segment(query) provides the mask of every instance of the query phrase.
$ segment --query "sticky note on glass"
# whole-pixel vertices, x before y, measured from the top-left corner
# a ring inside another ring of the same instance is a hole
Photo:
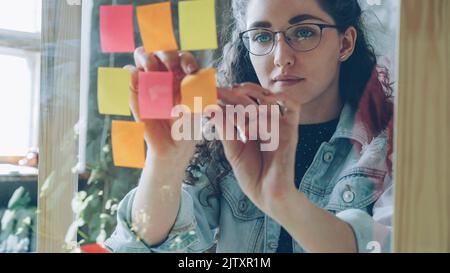
[[[135,48],[133,17],[133,5],[123,5],[119,6],[100,6],[100,39],[102,52],[107,53],[122,53],[133,52]]]
[[[198,1],[185,1],[179,2],[179,15],[180,41],[182,50],[201,50],[214,49],[218,48],[216,25],[215,4],[215,0],[204,0]]]
[[[93,243],[95,244],[85,244],[80,246],[80,249],[82,253],[111,253],[111,251],[110,251],[101,244]]]
[[[140,119],[171,119],[171,113],[173,106],[173,86],[174,76],[172,72],[139,72],[139,103]]]
[[[194,75],[189,75],[184,78],[181,84],[181,89],[182,105],[186,105],[192,113],[202,113],[205,109],[207,107],[211,105],[217,105],[217,101],[218,99],[217,95],[216,80],[216,69],[205,69],[200,71]],[[201,105],[195,105],[195,97],[201,97]]]
[[[178,47],[173,30],[171,6],[170,2],[165,2],[163,3],[151,4],[137,7],[137,17],[141,36],[144,46],[146,52],[167,51],[178,50]]]
[[[109,115],[130,116],[131,114],[129,107],[128,98],[129,86],[131,79],[130,72],[124,69],[118,68],[104,68],[100,67],[98,70],[98,88],[97,92],[98,98],[98,106],[100,114]]]
[[[145,163],[145,154],[144,133],[145,127],[143,123],[139,123],[126,121],[112,121],[112,139],[113,159],[115,166],[131,168],[143,168]]]

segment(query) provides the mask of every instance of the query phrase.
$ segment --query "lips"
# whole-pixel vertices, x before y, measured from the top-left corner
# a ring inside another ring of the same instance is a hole
[[[305,80],[305,79],[300,77],[288,75],[281,75],[276,77],[272,80],[272,81],[276,84],[283,86],[288,86],[295,85]]]

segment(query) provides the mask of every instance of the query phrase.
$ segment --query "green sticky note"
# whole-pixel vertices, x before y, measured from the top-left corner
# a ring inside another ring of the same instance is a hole
[[[185,1],[179,2],[179,15],[180,41],[182,50],[201,50],[214,49],[218,48],[216,25],[215,4],[215,0],[198,0],[194,1]]]
[[[100,114],[108,115],[131,116],[128,100],[129,85],[131,80],[131,75],[129,71],[119,68],[108,68],[100,67],[98,70],[98,106]]]

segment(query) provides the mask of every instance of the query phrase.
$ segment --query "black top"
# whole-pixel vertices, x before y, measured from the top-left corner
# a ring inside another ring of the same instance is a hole
[[[325,123],[309,125],[299,125],[299,142],[297,146],[296,156],[296,160],[295,181],[297,189],[299,188],[301,180],[312,163],[312,162],[322,143],[330,141],[331,138],[336,130],[339,119],[336,119]],[[282,226],[281,229],[277,253],[293,253],[292,244],[292,238],[286,230]]]

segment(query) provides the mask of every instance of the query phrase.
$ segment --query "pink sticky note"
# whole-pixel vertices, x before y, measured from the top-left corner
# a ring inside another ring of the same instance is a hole
[[[118,6],[100,6],[100,36],[102,52],[107,53],[124,53],[133,52],[135,48],[133,16],[133,5],[122,5]]]
[[[139,72],[139,103],[140,119],[170,119],[173,106],[173,86],[174,76],[172,72]]]

